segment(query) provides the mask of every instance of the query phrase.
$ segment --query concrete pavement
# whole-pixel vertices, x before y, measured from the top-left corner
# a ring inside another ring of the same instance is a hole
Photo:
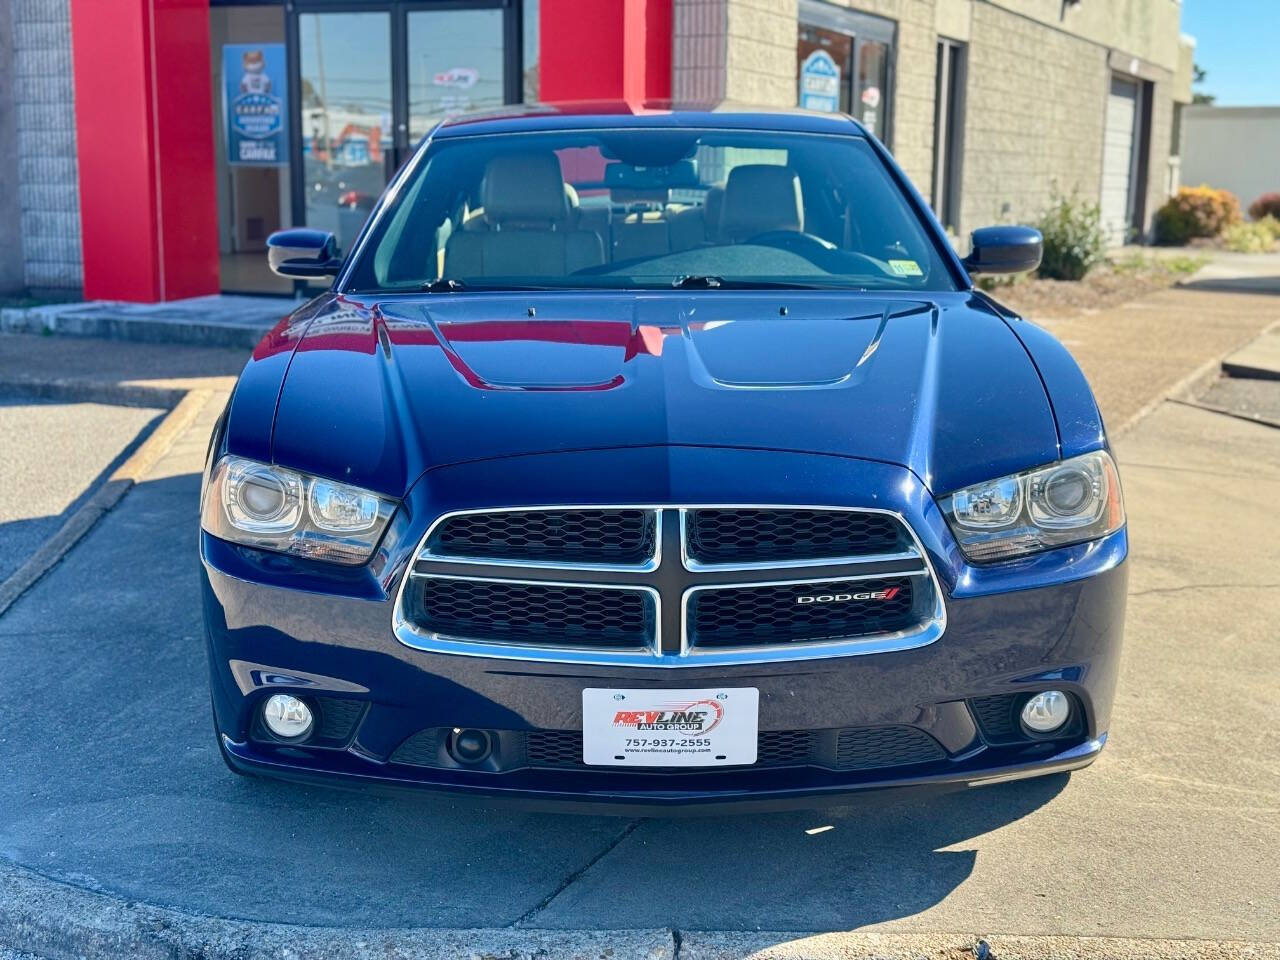
[[[516,812],[424,797],[376,797],[233,778],[219,763],[209,724],[194,570],[196,473],[217,399],[212,398],[188,433],[62,563],[0,618],[0,670],[24,696],[0,701],[0,945],[48,956],[92,954],[73,934],[88,928],[102,956],[459,956],[508,956],[719,957],[972,956],[976,936],[989,936],[995,956],[1276,956],[1280,933],[1280,737],[1273,720],[1280,709],[1272,627],[1280,611],[1280,516],[1266,507],[1280,498],[1280,432],[1191,407],[1165,404],[1121,439],[1117,450],[1126,485],[1133,545],[1127,645],[1110,744],[1097,764],[1079,773],[918,801],[743,818],[632,821]],[[1236,335],[1235,322],[1259,324],[1270,308],[1242,295],[1204,304]],[[1178,343],[1159,376],[1176,380],[1201,363]],[[1093,374],[1101,396],[1125,398],[1105,363]],[[423,928],[488,928],[462,937]],[[811,931],[850,931],[854,938],[812,938]]]
[[[26,558],[44,543],[86,498],[102,477],[111,472],[148,427],[164,412],[157,408],[133,407],[91,403],[62,404],[7,396],[0,386],[0,517],[0,583],[16,570]]]

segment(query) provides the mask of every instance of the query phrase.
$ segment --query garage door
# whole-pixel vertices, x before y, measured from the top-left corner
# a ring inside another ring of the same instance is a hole
[[[1132,222],[1137,152],[1137,132],[1139,125],[1139,82],[1112,76],[1106,116],[1101,197],[1102,224],[1111,245],[1119,245],[1125,241],[1127,229]]]

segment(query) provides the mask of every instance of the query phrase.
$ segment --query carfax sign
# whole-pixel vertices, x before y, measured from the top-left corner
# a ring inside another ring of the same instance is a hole
[[[800,107],[807,109],[828,112],[835,112],[839,110],[840,70],[831,55],[826,50],[815,50],[806,57],[801,66],[800,75]]]
[[[228,44],[223,46],[223,96],[225,133],[229,163],[241,165],[282,165],[288,162],[287,90],[285,48],[283,44]]]

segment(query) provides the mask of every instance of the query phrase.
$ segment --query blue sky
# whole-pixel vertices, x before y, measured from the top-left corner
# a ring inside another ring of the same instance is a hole
[[[1217,95],[1216,105],[1228,106],[1280,105],[1280,60],[1275,46],[1280,35],[1280,0],[1182,0],[1182,31],[1196,38],[1195,62],[1207,72],[1206,83],[1194,87],[1195,91]]]

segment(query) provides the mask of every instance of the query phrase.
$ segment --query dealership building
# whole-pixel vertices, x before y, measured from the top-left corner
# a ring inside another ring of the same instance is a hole
[[[224,292],[290,293],[292,286],[267,272],[263,250],[268,234],[290,224],[319,227],[349,243],[387,179],[434,123],[444,116],[519,102],[607,99],[642,107],[654,101],[794,105],[853,114],[887,144],[949,231],[960,237],[987,223],[1035,221],[1056,191],[1099,203],[1112,242],[1146,237],[1154,211],[1178,183],[1178,116],[1190,97],[1192,42],[1179,34],[1180,0],[325,0],[0,0],[0,222],[18,226],[0,233],[0,291],[82,290],[85,297],[149,302]]]

